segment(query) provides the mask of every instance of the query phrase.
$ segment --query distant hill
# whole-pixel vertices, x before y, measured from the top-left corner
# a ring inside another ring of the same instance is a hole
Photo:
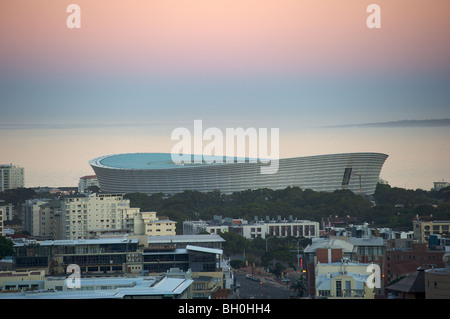
[[[431,119],[427,120],[408,120],[392,121],[386,122],[366,123],[358,124],[338,125],[332,127],[431,127],[446,126],[450,126],[450,119]]]

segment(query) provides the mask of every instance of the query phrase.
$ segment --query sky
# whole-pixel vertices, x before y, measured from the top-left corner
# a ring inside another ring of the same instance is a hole
[[[29,156],[32,149],[34,158],[42,158],[37,153],[35,139],[44,138],[43,129],[47,135],[58,136],[65,143],[78,134],[78,142],[89,137],[102,141],[113,135],[116,141],[126,139],[132,127],[153,143],[134,142],[152,151],[166,150],[171,130],[177,127],[191,127],[194,120],[202,119],[206,126],[225,127],[254,127],[279,128],[286,147],[285,155],[302,155],[306,153],[336,151],[339,142],[318,151],[311,142],[317,135],[308,135],[309,152],[291,150],[299,139],[298,130],[334,125],[390,121],[450,118],[450,18],[450,1],[444,0],[402,0],[191,0],[69,0],[1,0],[0,6],[0,135],[0,162],[8,162]],[[367,25],[367,8],[372,2],[380,6],[381,28],[370,29]],[[113,153],[126,152],[126,147],[113,148],[113,141],[106,150],[100,142],[91,144],[85,154],[101,156],[100,151]],[[79,4],[81,28],[68,28],[67,19],[71,14],[66,8],[73,3]],[[434,157],[447,159],[446,147],[435,151]],[[342,133],[322,133],[322,142]],[[58,156],[71,157],[68,146],[63,150],[58,150]],[[28,153],[14,147],[19,142],[27,146]],[[367,149],[384,149],[368,143],[364,142]],[[28,160],[27,164],[38,170],[38,163]],[[129,149],[144,149],[128,143]],[[418,151],[427,142],[417,144]],[[92,129],[89,134],[79,128]],[[388,150],[399,148],[391,144]],[[352,149],[342,145],[341,149]]]

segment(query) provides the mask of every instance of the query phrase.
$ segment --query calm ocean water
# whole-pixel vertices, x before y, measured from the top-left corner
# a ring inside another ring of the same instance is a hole
[[[12,163],[25,168],[25,187],[48,186],[77,186],[79,177],[94,174],[87,161],[101,155],[137,152],[170,152],[176,141],[171,141],[170,134],[175,127],[163,126],[129,126],[80,127],[68,127],[0,128],[0,164]],[[333,128],[319,128],[280,130],[280,141],[279,145],[280,157],[288,157],[350,152],[382,152],[389,156],[379,176],[393,186],[415,189],[420,188],[428,190],[433,187],[433,181],[450,181],[450,126],[441,127],[420,127],[408,128],[404,127],[388,128],[349,127]],[[209,142],[204,141],[204,146]]]

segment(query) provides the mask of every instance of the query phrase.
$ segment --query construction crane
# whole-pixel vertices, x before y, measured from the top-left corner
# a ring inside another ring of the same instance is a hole
[[[359,176],[360,192],[361,197],[362,195],[362,179],[361,181],[362,177],[362,174],[360,173],[352,173],[355,175]]]

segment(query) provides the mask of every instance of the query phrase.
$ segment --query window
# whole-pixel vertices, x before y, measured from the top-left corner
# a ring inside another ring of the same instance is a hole
[[[341,283],[342,285],[341,281],[336,281],[336,297],[342,297],[342,288]]]
[[[342,182],[342,186],[346,186],[349,185],[350,178],[351,176],[352,168],[345,168],[345,169]]]

